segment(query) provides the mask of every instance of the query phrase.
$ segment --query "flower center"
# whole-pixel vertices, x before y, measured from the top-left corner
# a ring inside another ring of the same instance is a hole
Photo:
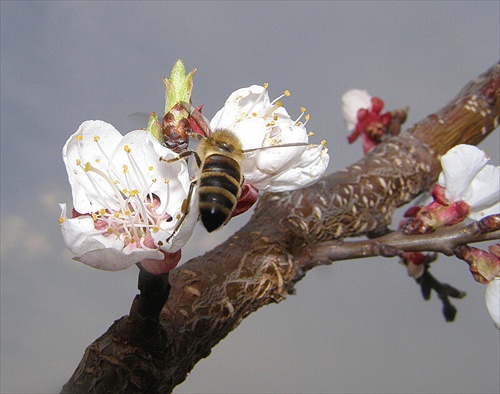
[[[159,214],[157,210],[161,204],[161,199],[150,191],[152,184],[157,181],[155,177],[148,181],[141,168],[131,153],[131,148],[126,144],[123,149],[127,154],[128,164],[123,164],[121,171],[114,165],[112,160],[108,157],[99,142],[99,137],[95,135],[94,140],[107,162],[106,172],[94,166],[89,161],[85,162],[83,155],[83,149],[80,149],[80,158],[76,160],[76,164],[83,169],[84,173],[89,179],[94,191],[103,207],[99,211],[85,214],[91,216],[94,222],[94,229],[96,233],[106,237],[114,237],[122,242],[124,246],[149,248],[153,246],[151,233],[159,231],[161,221],[171,221],[172,217],[167,213]],[[81,141],[84,136],[77,136],[77,141]],[[146,169],[152,171],[152,167]],[[140,189],[134,188],[139,185]]]

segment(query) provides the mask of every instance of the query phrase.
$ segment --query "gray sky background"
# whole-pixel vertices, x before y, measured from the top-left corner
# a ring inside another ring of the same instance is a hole
[[[133,112],[161,111],[164,104],[163,76],[168,76],[176,59],[183,59],[188,70],[196,66],[194,104],[205,103],[204,112],[210,119],[236,88],[268,82],[272,99],[288,88],[292,94],[284,102],[290,114],[298,116],[303,105],[312,116],[307,128],[316,133],[316,143],[327,138],[331,156],[329,171],[334,171],[361,158],[361,142],[348,147],[340,107],[341,95],[350,88],[363,88],[385,100],[387,109],[410,106],[408,126],[445,105],[469,81],[500,59],[500,2],[181,2],[0,2],[1,19],[1,393],[57,392],[72,374],[86,347],[118,318],[127,313],[136,291],[137,268],[111,273],[95,270],[72,261],[60,235],[58,202],[72,202],[61,154],[62,145],[85,119],[103,119],[124,133],[137,127],[126,117]],[[455,323],[445,323],[438,298],[425,303],[417,286],[395,259],[363,259],[314,269],[296,287],[298,294],[277,305],[267,306],[249,317],[199,364],[176,392],[277,392],[499,393],[499,335],[484,307],[484,287],[474,282],[465,263],[441,257],[431,271],[440,279],[468,292],[467,298],[453,302],[459,311]],[[183,251],[185,258],[199,255],[225,239],[251,217],[248,213],[210,237],[201,229]],[[498,164],[499,132],[481,144]]]

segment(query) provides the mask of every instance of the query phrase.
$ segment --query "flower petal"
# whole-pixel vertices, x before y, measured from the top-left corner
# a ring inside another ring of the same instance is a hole
[[[147,251],[142,249],[138,249],[128,254],[122,252],[116,249],[110,248],[102,248],[100,249],[94,249],[89,251],[78,257],[74,257],[74,259],[94,268],[109,271],[116,271],[125,269],[144,259],[150,259],[161,260],[164,256],[160,251],[156,250]]]
[[[348,130],[354,130],[357,123],[358,123],[357,114],[359,109],[370,109],[372,105],[371,97],[366,90],[353,89],[346,92],[342,97],[342,114],[347,126]]]
[[[225,128],[231,130],[240,141],[245,154],[242,164],[242,170],[246,183],[258,189],[267,190],[292,190],[316,182],[324,172],[328,158],[316,159],[309,158],[311,151],[308,152],[308,136],[307,131],[303,124],[297,120],[292,120],[287,112],[277,100],[270,102],[267,89],[261,86],[254,85],[247,88],[240,89],[230,95],[223,109],[218,112],[210,123],[212,128]],[[327,151],[320,147],[316,147],[323,156],[327,156]],[[304,167],[308,165],[313,167],[309,169]],[[315,173],[318,177],[313,179]],[[286,91],[284,95],[290,94]],[[274,180],[277,184],[273,185]]]
[[[438,184],[446,188],[445,195],[452,203],[462,199],[465,193],[470,184],[476,175],[486,164],[488,159],[485,153],[477,147],[471,145],[461,144],[451,149],[441,158],[442,172],[439,177]]]
[[[329,156],[325,147],[321,145],[311,145],[305,150],[300,159],[294,166],[286,171],[267,179],[262,179],[261,183],[253,185],[260,190],[271,192],[281,192],[299,189],[309,186],[317,182],[324,174],[329,162]]]
[[[127,268],[138,261],[146,259],[162,260],[166,257],[162,252],[175,253],[187,242],[193,232],[198,215],[196,192],[191,202],[191,212],[183,221],[182,227],[172,236],[174,229],[177,229],[179,220],[184,217],[183,208],[191,183],[186,161],[180,160],[169,163],[160,162],[160,158],[177,158],[176,154],[162,145],[149,133],[143,130],[132,131],[123,137],[109,124],[99,121],[87,121],[78,130],[67,142],[62,151],[73,193],[75,209],[82,214],[72,219],[66,218],[66,205],[62,203],[61,228],[66,245],[76,255],[75,259],[93,267],[106,270],[117,270]]]
[[[471,211],[468,216],[472,219],[477,220],[489,215],[500,213],[500,166],[486,165],[476,176],[467,190],[463,199],[471,206]]]
[[[113,126],[105,122],[98,120],[92,120],[83,122],[76,132],[67,140],[63,148],[63,160],[66,166],[69,180],[73,194],[73,205],[76,210],[80,212],[88,212],[97,211],[106,205],[103,201],[103,195],[102,190],[109,190],[109,186],[105,180],[101,177],[93,177],[84,170],[85,163],[89,163],[96,168],[106,168],[109,164],[113,152],[116,146],[123,137]]]
[[[128,254],[123,252],[123,243],[117,237],[105,237],[95,232],[93,219],[89,216],[81,216],[71,219],[66,218],[66,204],[59,204],[62,211],[61,216],[64,220],[61,225],[61,228],[64,241],[69,250],[76,255],[75,259],[95,268],[113,271],[124,269],[145,258],[162,259],[164,255],[156,249],[142,250],[136,250]]]
[[[489,313],[494,322],[495,326],[500,330],[500,278],[496,277],[498,278],[493,279],[488,285],[487,284],[485,297],[486,301],[486,306]]]

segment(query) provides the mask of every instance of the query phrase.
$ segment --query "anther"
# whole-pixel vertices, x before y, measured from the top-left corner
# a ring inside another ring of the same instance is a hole
[[[272,101],[271,104],[272,105],[282,98],[286,96],[287,97],[289,97],[291,94],[289,90],[285,90],[284,93]]]
[[[264,117],[272,116],[272,113],[279,108],[283,106],[283,103],[279,100],[275,102],[272,106],[263,116]]]
[[[305,107],[301,107],[301,115],[295,120],[295,124],[298,125],[300,124],[299,120],[300,120],[306,111],[306,108]],[[306,115],[306,120],[308,120],[307,116],[309,115]]]

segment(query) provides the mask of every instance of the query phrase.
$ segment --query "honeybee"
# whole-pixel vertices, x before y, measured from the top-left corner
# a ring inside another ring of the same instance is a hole
[[[195,184],[198,184],[199,212],[201,220],[207,231],[211,232],[226,224],[231,218],[241,193],[244,182],[244,177],[242,171],[242,163],[246,153],[270,148],[307,146],[307,143],[294,143],[250,149],[244,150],[240,140],[230,129],[218,129],[212,132],[209,127],[208,122],[198,110],[191,110],[190,104],[182,103],[186,109],[190,110],[191,116],[199,126],[204,134],[189,133],[189,135],[199,140],[199,144],[196,150],[187,150],[182,152],[175,158],[166,160],[160,157],[160,161],[172,162],[194,156],[199,172],[198,178],[192,182],[187,199],[182,207],[183,216],[177,224],[174,234],[181,225],[189,211],[190,203]]]

